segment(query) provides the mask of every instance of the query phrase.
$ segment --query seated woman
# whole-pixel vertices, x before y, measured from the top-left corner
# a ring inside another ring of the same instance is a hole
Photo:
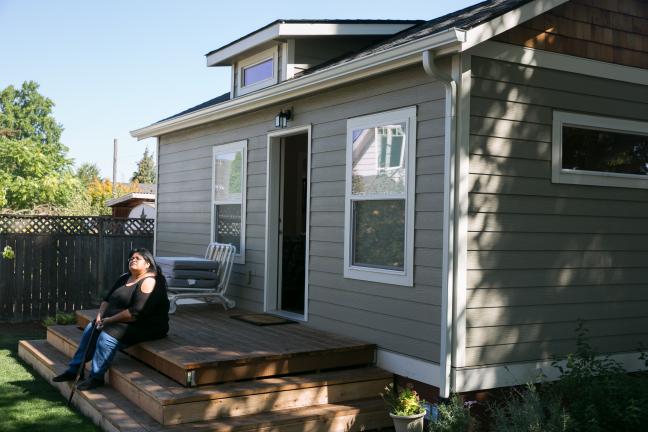
[[[89,390],[104,384],[104,375],[118,350],[133,344],[165,337],[169,329],[168,322],[169,303],[166,288],[166,282],[156,264],[152,255],[147,249],[139,248],[131,251],[128,260],[129,272],[120,277],[103,300],[93,323],[89,323],[84,330],[79,346],[68,367],[64,373],[53,378],[54,382],[70,381],[74,380],[79,367],[83,367],[85,363],[84,354],[89,343],[92,362],[91,375],[76,387],[80,390]],[[96,345],[92,347],[93,324],[100,333],[96,339]]]

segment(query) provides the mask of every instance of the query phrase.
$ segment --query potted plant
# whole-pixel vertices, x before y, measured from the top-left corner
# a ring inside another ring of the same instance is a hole
[[[398,391],[393,384],[389,384],[381,395],[390,408],[390,416],[393,420],[394,426],[396,432],[422,432],[424,425],[424,418],[426,411],[423,402],[410,385]]]

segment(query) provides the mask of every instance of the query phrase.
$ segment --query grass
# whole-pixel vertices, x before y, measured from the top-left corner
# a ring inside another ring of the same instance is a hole
[[[42,339],[46,336],[44,330],[39,324],[0,324],[0,432],[51,432],[58,431],[93,432],[98,430],[90,421],[77,412],[67,406],[67,402],[58,391],[31,368],[19,359],[17,353],[19,339]]]

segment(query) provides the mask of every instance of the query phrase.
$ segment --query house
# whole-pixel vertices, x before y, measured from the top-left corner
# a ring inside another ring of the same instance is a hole
[[[158,201],[155,246],[157,255],[201,255],[209,241],[232,242],[238,250],[231,291],[239,307],[299,319],[306,325],[378,344],[377,364],[388,371],[438,388],[441,395],[521,384],[543,373],[555,377],[551,359],[574,350],[576,321],[584,319],[592,344],[633,370],[640,368],[635,349],[648,341],[648,223],[648,2],[637,0],[490,0],[430,21],[276,21],[206,55],[207,66],[232,68],[230,92],[131,133],[138,138],[158,137]]]
[[[140,184],[138,192],[130,192],[121,196],[110,199],[106,201],[106,206],[112,208],[112,216],[126,218],[138,218],[155,219],[155,184]]]

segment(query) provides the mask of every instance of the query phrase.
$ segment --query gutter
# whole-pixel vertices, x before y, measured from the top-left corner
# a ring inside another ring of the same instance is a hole
[[[454,323],[453,303],[454,293],[454,276],[455,264],[454,260],[455,204],[455,159],[457,120],[456,114],[457,88],[457,83],[454,78],[439,70],[435,63],[436,55],[430,50],[425,50],[423,54],[422,64],[426,73],[430,76],[444,84],[446,93],[445,98],[444,167],[444,209],[443,242],[442,283],[442,298],[441,329],[439,393],[441,398],[449,398],[451,389],[453,329]]]
[[[139,140],[157,136],[233,116],[307,94],[316,92],[355,80],[417,63],[420,61],[422,51],[433,49],[442,50],[444,54],[458,51],[465,40],[466,32],[455,27],[388,50],[373,54],[299,78],[289,80],[273,86],[231,100],[217,105],[131,131],[131,135]]]

